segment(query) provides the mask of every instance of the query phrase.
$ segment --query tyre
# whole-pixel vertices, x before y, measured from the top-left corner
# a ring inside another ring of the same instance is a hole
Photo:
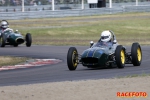
[[[140,66],[142,59],[142,54],[141,45],[140,47],[139,43],[133,43],[131,48],[131,52],[132,62],[134,66]]]
[[[26,46],[29,47],[31,46],[32,42],[32,38],[30,33],[27,33],[25,38],[26,40]]]
[[[6,38],[5,35],[1,35],[0,40],[0,47],[5,47]]]
[[[18,44],[16,43],[15,42],[14,47],[18,47]]]
[[[122,45],[118,45],[115,51],[115,55],[116,63],[118,68],[124,68],[125,64],[126,56],[125,55],[125,51]]]
[[[70,47],[68,51],[67,58],[67,62],[69,70],[72,70],[70,71],[76,70],[78,63],[78,53],[75,47]]]

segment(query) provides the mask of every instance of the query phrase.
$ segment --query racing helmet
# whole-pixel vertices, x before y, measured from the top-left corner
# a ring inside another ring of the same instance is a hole
[[[8,22],[4,20],[2,20],[0,24],[1,28],[4,29],[8,28]]]
[[[112,36],[111,37],[111,32],[109,31],[103,31],[101,34],[101,41],[105,42],[109,42],[110,41]]]

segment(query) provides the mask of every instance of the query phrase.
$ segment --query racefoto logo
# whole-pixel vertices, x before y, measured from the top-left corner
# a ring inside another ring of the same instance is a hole
[[[149,95],[145,92],[117,92],[116,96],[117,94],[117,97],[124,98],[131,98],[135,97],[139,98],[143,97],[141,98],[145,98]]]

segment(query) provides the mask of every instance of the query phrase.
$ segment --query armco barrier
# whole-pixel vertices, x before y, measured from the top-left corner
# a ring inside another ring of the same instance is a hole
[[[108,8],[96,8],[88,9],[80,10],[82,9],[77,9],[71,10],[73,9],[65,10],[57,10],[53,11],[49,10],[43,10],[33,11],[17,12],[18,11],[14,12],[0,12],[0,19],[19,19],[34,18],[42,18],[55,17],[59,17],[74,16],[80,16],[93,15],[108,14],[122,13],[127,12],[150,12],[150,5],[148,6],[124,6],[120,7]]]

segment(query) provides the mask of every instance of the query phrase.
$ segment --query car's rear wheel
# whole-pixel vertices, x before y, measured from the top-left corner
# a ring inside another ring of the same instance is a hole
[[[125,64],[126,56],[125,55],[125,51],[122,45],[118,45],[115,51],[115,55],[116,63],[118,68],[124,68]]]
[[[0,40],[0,47],[5,47],[6,38],[5,35],[1,35]]]
[[[26,38],[26,46],[29,47],[31,46],[32,42],[32,38],[30,33],[27,33],[26,36],[25,40]]]
[[[75,47],[70,47],[68,51],[67,58],[67,62],[69,70],[72,70],[70,71],[76,70],[78,63],[78,53]]]
[[[141,45],[140,47],[139,43],[133,43],[132,45],[131,52],[132,62],[134,66],[140,66],[142,59],[142,54]]]

